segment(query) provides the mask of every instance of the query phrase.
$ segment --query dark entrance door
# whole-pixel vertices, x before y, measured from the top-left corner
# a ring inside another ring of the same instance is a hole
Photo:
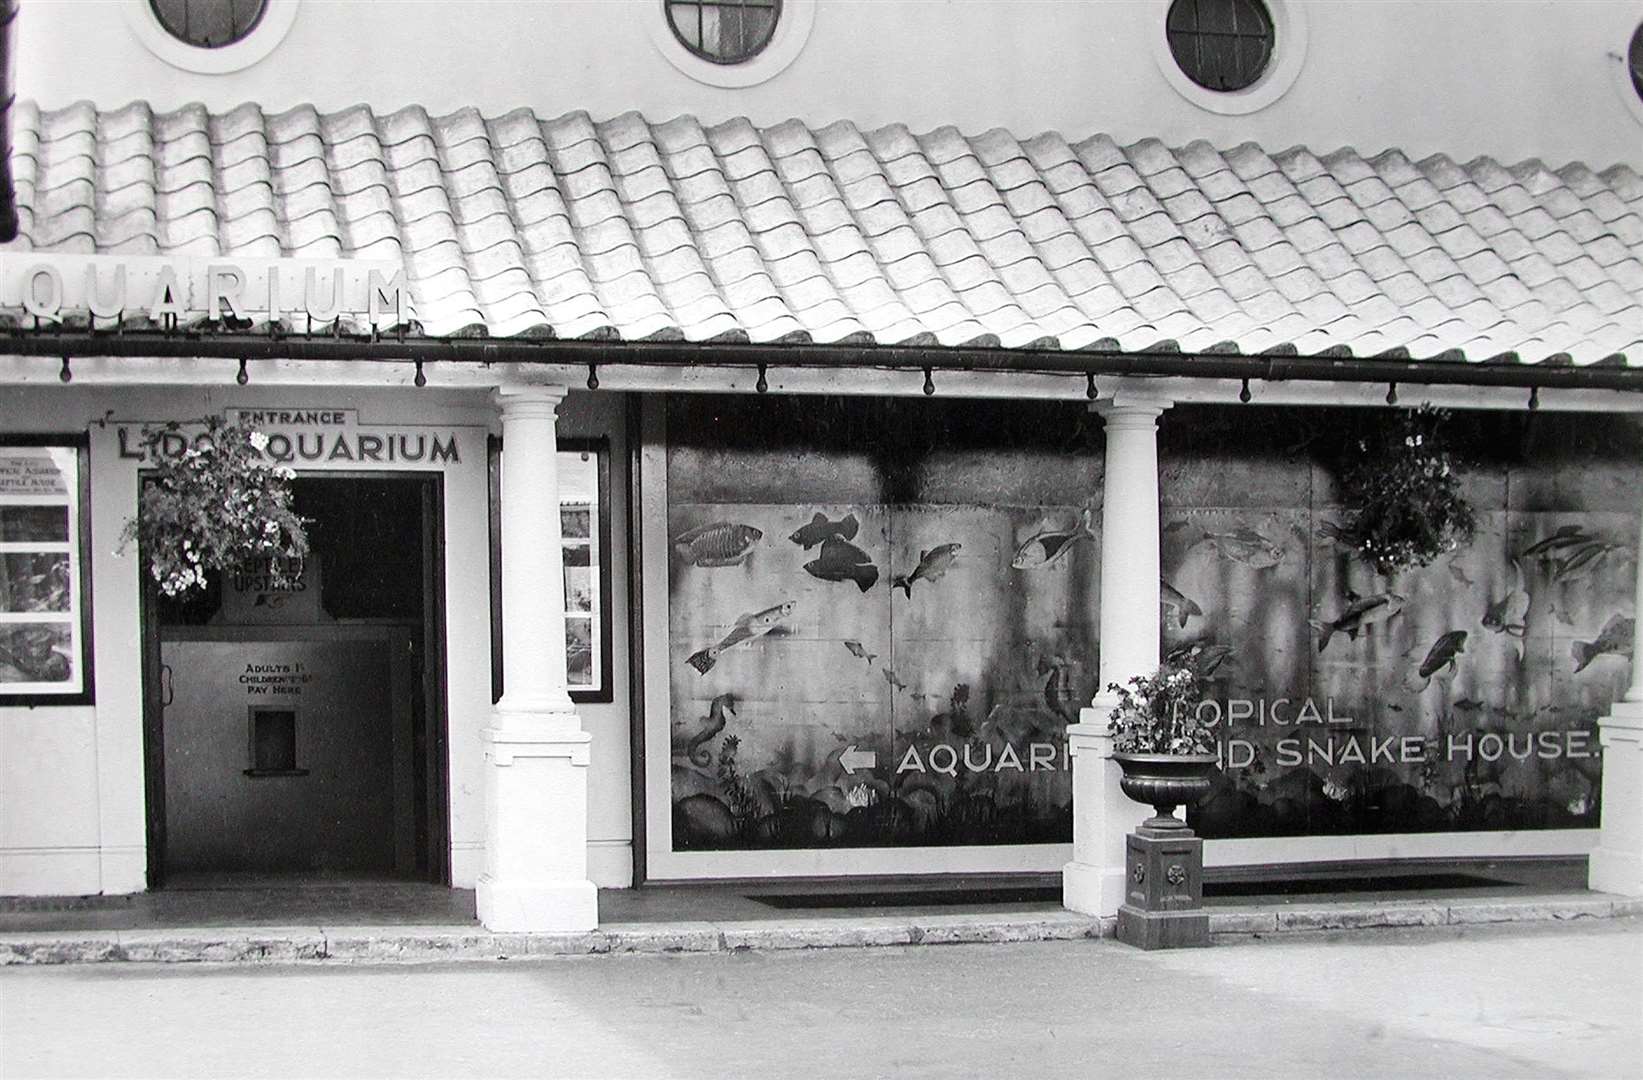
[[[439,477],[420,474],[300,476],[294,483],[297,511],[311,520],[312,556],[298,589],[280,591],[255,571],[226,573],[189,598],[167,599],[151,589],[145,599],[150,880],[153,885],[250,878],[401,879],[444,881],[448,878],[441,614],[442,574]]]

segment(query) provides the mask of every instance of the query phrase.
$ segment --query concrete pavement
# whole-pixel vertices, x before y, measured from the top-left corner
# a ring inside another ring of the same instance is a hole
[[[9,1080],[53,1076],[529,1076],[618,1077],[950,1076],[1320,1078],[1349,1077],[1632,1077],[1643,1062],[1643,925],[1636,916],[1576,922],[1374,930],[1238,938],[1237,946],[1143,954],[1103,939],[955,947],[726,952],[423,965],[110,965],[11,968],[0,973],[0,1073]]]
[[[495,934],[477,925],[473,891],[404,883],[308,884],[299,887],[172,888],[136,896],[13,902],[13,910],[0,910],[0,965],[120,961],[151,962],[418,962],[646,952],[659,953],[1010,942],[1111,937],[1114,921],[1071,913],[1060,905],[1060,888],[981,880],[959,889],[874,891],[858,882],[839,894],[790,896],[796,885],[658,886],[600,893],[601,926],[590,933]],[[1439,876],[1411,866],[1390,874],[1359,868],[1356,877],[1221,884],[1205,901],[1216,940],[1314,931],[1603,919],[1643,914],[1643,900],[1584,890],[1585,860],[1521,860],[1444,866]]]

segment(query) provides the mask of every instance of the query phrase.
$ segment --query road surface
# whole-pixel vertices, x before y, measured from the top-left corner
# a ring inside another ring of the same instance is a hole
[[[1548,925],[1293,936],[1146,955],[1109,941],[585,958],[414,966],[103,965],[0,970],[0,1076],[397,1077],[947,1077],[1296,1078],[1363,1077],[1643,1077],[1643,922],[1623,919]]]

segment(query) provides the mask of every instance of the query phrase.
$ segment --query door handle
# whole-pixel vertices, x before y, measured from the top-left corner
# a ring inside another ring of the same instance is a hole
[[[162,708],[170,706],[174,698],[174,690],[172,676],[172,670],[169,665],[163,664],[160,667],[160,704]]]

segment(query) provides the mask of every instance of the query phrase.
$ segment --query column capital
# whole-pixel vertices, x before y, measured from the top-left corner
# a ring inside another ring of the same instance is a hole
[[[505,418],[557,419],[557,406],[562,402],[568,391],[566,387],[557,385],[508,385],[499,387],[492,394],[492,401]]]
[[[1124,395],[1109,400],[1093,403],[1089,408],[1102,417],[1107,427],[1111,429],[1149,429],[1155,426],[1158,419],[1173,403],[1170,399]]]

